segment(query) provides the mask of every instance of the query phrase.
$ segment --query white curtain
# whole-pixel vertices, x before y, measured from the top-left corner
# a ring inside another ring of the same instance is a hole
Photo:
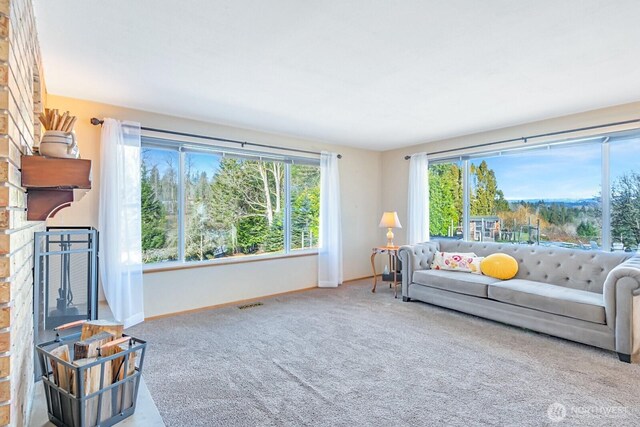
[[[413,244],[429,241],[429,195],[428,172],[428,158],[426,153],[411,154],[409,169],[408,196],[408,225],[407,244]]]
[[[320,210],[319,238],[318,281],[318,287],[336,287],[343,282],[342,240],[339,173],[337,154],[322,151],[321,156]]]
[[[100,246],[100,270],[103,289],[114,318],[128,327],[144,321],[141,237],[141,201],[140,124],[106,118],[102,126],[99,216]]]

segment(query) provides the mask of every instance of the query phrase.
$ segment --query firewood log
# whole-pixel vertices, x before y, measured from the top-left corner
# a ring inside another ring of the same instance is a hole
[[[106,332],[101,332],[85,339],[82,339],[74,344],[74,360],[90,358],[90,357],[98,357],[98,349],[103,345],[111,341],[115,338],[113,334]]]
[[[124,337],[101,347],[101,355],[104,357],[110,356],[124,351],[128,349],[128,343],[131,337]],[[125,370],[124,367],[125,357],[123,356],[113,360],[112,365],[113,383],[123,379]],[[136,353],[132,351],[129,355],[126,372],[128,377],[135,372],[135,363]]]
[[[72,377],[72,370],[58,363],[58,362],[51,358],[50,361],[53,373],[54,381],[57,386],[68,392],[71,391]],[[70,362],[70,356],[69,347],[66,345],[62,345],[50,351],[50,354],[66,362]]]
[[[106,332],[112,334],[116,339],[122,337],[124,327],[123,324],[106,320],[92,320],[94,321],[89,321],[83,324],[82,329],[81,336],[80,340],[84,340],[88,338],[101,332]]]
[[[39,119],[43,126],[45,130],[48,130],[49,128],[49,124],[47,118],[47,117],[44,113],[40,113],[39,115]]]
[[[57,127],[59,119],[58,110],[56,110],[54,109],[51,126],[52,130],[57,130]]]
[[[114,398],[114,409],[118,412],[124,411],[133,405],[134,388],[135,384],[134,381],[128,381],[118,386]],[[104,345],[101,349],[101,353],[103,357],[114,355],[126,351],[129,347],[128,343],[130,338],[128,336]],[[124,379],[125,373],[125,356],[114,359],[111,363],[112,379],[112,384]],[[126,365],[126,376],[128,378],[135,373],[135,368],[136,352],[131,352],[128,356],[128,361]]]
[[[66,132],[72,132],[74,129],[75,124],[77,120],[77,117],[75,116],[73,116],[67,126]]]
[[[100,390],[112,384],[111,380],[112,376],[110,363],[101,363],[85,370],[85,374],[82,379],[83,389],[83,395],[78,397],[87,396]],[[112,393],[103,393],[100,414],[100,419],[98,419],[98,413],[99,395],[93,397],[85,400],[85,418],[87,426],[93,426],[111,417],[112,411]],[[74,361],[73,363],[78,366],[84,366],[100,359],[92,357]],[[74,394],[79,395],[79,391],[76,389]]]

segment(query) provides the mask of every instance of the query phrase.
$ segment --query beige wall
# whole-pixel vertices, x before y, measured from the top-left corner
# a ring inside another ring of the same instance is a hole
[[[524,124],[495,130],[421,144],[384,152],[381,159],[383,180],[382,185],[381,210],[397,210],[401,223],[406,225],[407,217],[407,190],[409,161],[403,158],[413,153],[424,152],[428,153],[442,150],[462,148],[458,153],[469,152],[481,152],[482,148],[464,151],[464,147],[495,141],[517,138],[546,133],[636,119],[640,119],[640,102],[636,102],[567,116]],[[639,127],[640,125],[636,124],[573,133],[569,135],[530,140],[529,145],[533,144],[566,138],[571,138],[602,133],[612,131]],[[406,235],[406,228],[396,231],[396,240],[401,243],[405,241]],[[504,148],[512,146],[522,145],[522,142],[500,145]],[[498,145],[483,150],[491,149],[495,150]]]
[[[306,149],[335,151],[344,155],[340,163],[344,251],[344,271],[346,280],[370,276],[369,254],[372,247],[384,242],[384,232],[377,228],[380,215],[380,163],[381,153],[372,151],[337,146],[185,119],[52,95],[48,95],[47,106],[70,112],[78,117],[76,131],[82,157],[93,161],[93,189],[70,207],[62,210],[47,224],[68,226],[77,225],[98,226],[98,203],[100,187],[99,128],[90,124],[90,117],[110,117],[123,120],[139,121],[144,126]],[[303,257],[204,267],[166,272],[145,273],[145,313],[147,317],[305,288],[316,285],[317,256]]]

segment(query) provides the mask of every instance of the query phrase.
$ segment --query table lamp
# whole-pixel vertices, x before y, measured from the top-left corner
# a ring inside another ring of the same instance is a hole
[[[387,246],[390,247],[394,246],[393,240],[394,236],[392,229],[395,228],[402,228],[398,217],[397,212],[384,212],[380,221],[379,226],[381,228],[388,228],[387,237]]]

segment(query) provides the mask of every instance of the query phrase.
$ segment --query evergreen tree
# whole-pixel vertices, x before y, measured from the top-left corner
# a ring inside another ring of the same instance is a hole
[[[581,221],[579,225],[577,226],[576,231],[577,235],[582,238],[586,239],[593,240],[598,237],[598,230],[591,222]]]
[[[149,177],[147,171],[143,169],[142,173],[141,190],[141,210],[142,228],[141,232],[142,236],[142,247],[143,251],[149,251],[155,249],[161,249],[165,247],[166,214],[162,204],[158,199],[154,190],[149,181]]]
[[[266,218],[263,216],[248,216],[238,220],[237,235],[237,252],[245,254],[250,254],[258,252],[265,239],[265,237],[269,231],[269,227]]]
[[[319,231],[319,205],[320,197],[319,190],[320,172],[319,168],[303,165],[291,165],[291,196],[292,200],[291,231],[292,248],[304,248],[317,246]]]
[[[283,215],[279,214],[274,217],[272,225],[268,229],[264,242],[264,250],[267,252],[275,252],[284,250],[284,236]]]
[[[478,165],[471,163],[470,171],[473,184],[473,189],[470,200],[470,211],[471,215],[484,216],[496,215],[499,211],[508,209],[508,204],[504,198],[503,192],[498,189],[495,172],[489,168],[487,162],[484,160]]]
[[[434,236],[448,236],[450,232],[455,232],[450,228],[457,228],[462,218],[462,198],[461,169],[454,163],[433,164],[429,168],[430,234]]]

